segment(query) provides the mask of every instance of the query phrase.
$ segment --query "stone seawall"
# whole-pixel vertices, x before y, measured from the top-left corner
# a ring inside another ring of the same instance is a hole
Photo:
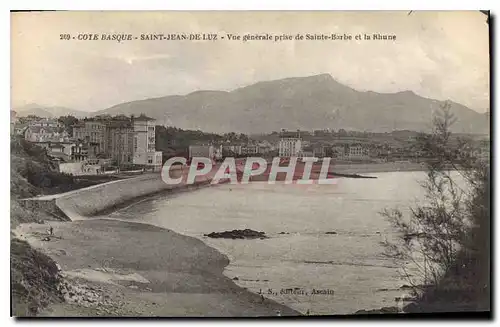
[[[160,174],[146,174],[131,178],[105,183],[84,188],[65,193],[21,200],[24,206],[38,210],[43,210],[64,217],[64,220],[78,220],[87,218],[96,215],[134,200],[143,197],[164,191],[170,191],[190,189],[210,185],[211,177],[207,176],[198,177],[193,185],[180,184],[176,185],[168,185],[162,179]]]
[[[87,217],[93,216],[106,209],[148,194],[156,193],[169,187],[163,182],[159,174],[148,175],[141,176],[97,185],[91,188],[85,188],[59,197],[55,200],[58,207],[64,212],[73,220],[81,219]]]

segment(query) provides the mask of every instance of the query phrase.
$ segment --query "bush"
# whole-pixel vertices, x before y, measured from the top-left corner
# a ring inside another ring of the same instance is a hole
[[[466,140],[451,141],[449,129],[454,120],[447,104],[434,121],[434,131],[430,134],[423,134],[418,137],[418,145],[426,157],[427,177],[421,184],[426,192],[425,204],[421,204],[411,208],[409,216],[405,216],[399,209],[386,209],[382,213],[401,234],[396,241],[386,241],[386,254],[396,260],[403,271],[403,276],[411,283],[413,293],[421,302],[440,301],[448,306],[459,301],[472,301],[471,306],[483,301],[489,308],[489,222],[490,218],[489,187],[489,162],[480,160],[470,155],[471,144]],[[408,267],[413,268],[414,274],[409,273]]]
[[[59,280],[57,264],[54,261],[44,254],[31,248],[27,242],[13,238],[11,241],[11,276],[12,314],[19,317],[28,316],[34,316],[44,307],[53,302],[59,302],[63,300],[62,295],[58,289]]]

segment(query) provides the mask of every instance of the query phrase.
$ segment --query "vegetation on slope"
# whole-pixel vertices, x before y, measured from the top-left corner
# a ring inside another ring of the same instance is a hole
[[[63,301],[62,295],[58,289],[58,285],[60,281],[58,273],[58,268],[56,263],[46,255],[32,248],[27,242],[17,239],[11,239],[11,292],[12,310],[11,314],[18,317],[34,316],[38,313],[40,309],[51,303]]]
[[[490,164],[488,160],[476,158],[473,154],[473,148],[468,140],[455,143],[450,143],[451,133],[449,128],[454,119],[448,107],[444,106],[440,115],[434,119],[434,131],[429,134],[422,134],[419,139],[420,150],[425,153],[427,169],[427,178],[421,183],[426,192],[426,202],[411,208],[410,213],[407,217],[400,210],[387,210],[382,213],[401,232],[398,241],[387,243],[387,254],[399,262],[405,276],[411,285],[415,301],[406,307],[406,312],[443,312],[490,311]],[[408,272],[408,262],[413,270]]]
[[[58,193],[95,184],[104,180],[92,180],[86,179],[82,180],[70,175],[59,173],[49,159],[44,149],[26,141],[21,136],[11,138],[11,198],[10,202],[11,216],[11,229],[22,223],[41,223],[59,218],[41,211],[33,211],[25,208],[20,204],[19,199],[33,197],[37,195]],[[50,303],[62,301],[62,295],[58,289],[59,277],[56,263],[46,255],[32,248],[27,242],[11,237],[11,314],[15,316],[34,316],[44,307]]]

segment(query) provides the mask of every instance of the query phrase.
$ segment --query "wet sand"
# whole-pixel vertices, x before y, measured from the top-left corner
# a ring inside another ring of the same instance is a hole
[[[44,224],[22,224],[16,228],[15,234],[50,256],[60,265],[64,279],[62,288],[67,302],[49,305],[39,316],[79,317],[92,316],[146,316],[169,317],[229,317],[276,316],[278,311],[283,315],[299,315],[298,312],[276,302],[261,297],[238,286],[222,274],[229,262],[228,258],[199,240],[178,234],[170,230],[146,224],[121,221],[109,219],[90,219],[70,222],[52,222]],[[49,225],[54,228],[54,236],[48,241],[44,241]]]

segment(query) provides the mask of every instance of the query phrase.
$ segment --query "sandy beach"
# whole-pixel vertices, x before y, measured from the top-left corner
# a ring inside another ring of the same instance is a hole
[[[51,304],[41,312],[39,316],[59,316],[72,317],[95,316],[151,316],[174,317],[218,317],[259,316],[298,315],[299,313],[283,305],[261,297],[238,286],[222,274],[229,261],[226,257],[199,240],[178,234],[166,229],[144,224],[105,219],[90,219],[71,222],[52,222],[45,224],[22,224],[14,231],[17,237],[25,240],[51,257],[59,264],[63,278],[61,289],[66,301],[62,303]],[[48,224],[54,228],[54,235],[49,241],[43,240],[47,235]]]

